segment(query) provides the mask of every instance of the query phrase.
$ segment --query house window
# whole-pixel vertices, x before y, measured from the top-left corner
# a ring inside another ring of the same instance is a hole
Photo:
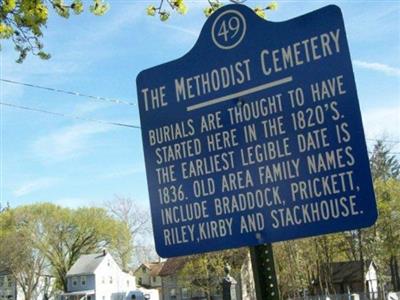
[[[152,276],[152,282],[155,283],[156,281],[156,277]]]
[[[182,299],[189,299],[189,293],[188,288],[183,288],[181,289]]]
[[[170,298],[172,299],[176,299],[176,289],[174,288],[170,290]]]
[[[78,280],[78,278],[77,277],[73,277],[72,280],[72,284],[73,286],[77,286]]]
[[[7,279],[8,283],[8,287],[12,287],[12,280],[11,276],[8,276]]]
[[[107,266],[110,266],[111,264],[110,259],[108,259],[107,262]]]
[[[110,285],[111,284],[113,283],[113,279],[112,276],[110,276],[109,281]]]
[[[84,286],[86,285],[86,276],[81,276],[81,285]]]
[[[129,287],[129,280],[127,280],[127,281],[126,284],[127,282],[127,287]]]
[[[105,284],[105,276],[102,276],[102,283]]]

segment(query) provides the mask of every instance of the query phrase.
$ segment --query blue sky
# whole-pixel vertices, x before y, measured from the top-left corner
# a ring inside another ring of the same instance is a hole
[[[120,127],[26,111],[0,105],[1,124],[0,203],[9,202],[13,207],[24,204],[45,201],[73,207],[85,205],[100,205],[117,195],[130,197],[144,205],[148,205],[147,186],[140,130]],[[110,0],[111,9],[105,16],[96,17],[88,13],[66,20],[51,14],[43,40],[46,48],[53,56],[48,62],[30,55],[22,65],[14,63],[17,56],[10,43],[2,45],[1,58],[1,78],[122,100],[137,103],[135,78],[141,70],[178,58],[191,49],[195,42],[205,20],[202,11],[206,4],[206,0],[188,1],[189,11],[186,16],[174,15],[167,23],[162,23],[156,18],[146,16],[145,9],[153,1]],[[367,139],[374,139],[384,135],[390,140],[400,140],[400,1],[278,1],[280,9],[267,15],[271,21],[283,21],[332,3],[337,4],[343,12],[354,68],[359,97]],[[138,107],[91,100],[74,96],[1,82],[1,102],[38,108],[86,118],[139,125]],[[269,3],[262,1],[246,1],[249,6]],[[394,146],[393,152],[400,153],[400,146]]]

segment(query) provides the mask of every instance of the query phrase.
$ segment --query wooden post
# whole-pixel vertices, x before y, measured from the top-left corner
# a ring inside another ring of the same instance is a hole
[[[259,245],[254,247],[250,247],[250,252],[254,279],[255,283],[256,295],[257,300],[279,300],[279,295],[278,284],[276,275],[273,255],[272,244],[265,244],[263,245]]]

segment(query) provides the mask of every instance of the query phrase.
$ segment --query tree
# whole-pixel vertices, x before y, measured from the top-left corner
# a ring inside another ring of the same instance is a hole
[[[277,273],[279,280],[279,288],[280,294],[283,299],[293,297],[300,297],[299,291],[311,285],[312,278],[312,270],[316,268],[316,259],[315,252],[312,246],[311,239],[306,240],[298,240],[279,243],[274,245],[274,257],[275,255]]]
[[[126,197],[115,196],[115,200],[104,203],[106,207],[112,216],[126,225],[131,235],[132,243],[124,247],[120,247],[116,250],[119,254],[119,256],[125,258],[120,262],[123,269],[128,269],[131,263],[130,259],[128,260],[126,253],[132,253],[132,247],[135,254],[139,253],[142,245],[138,244],[144,242],[139,240],[152,234],[150,214],[148,210],[140,206],[133,201],[133,199]],[[145,249],[147,253],[150,253],[149,249]]]
[[[22,291],[26,300],[36,299],[38,294],[39,294],[40,280],[44,278],[48,265],[46,259],[38,250],[34,248],[32,239],[28,231],[23,228],[18,228],[18,223],[17,216],[11,211],[9,210],[0,214],[0,265],[6,266],[17,284]]]
[[[171,14],[171,10],[183,15],[187,13],[188,7],[185,0],[159,0],[159,4],[157,6],[153,5],[149,5],[147,8],[147,14],[150,16],[154,16],[158,15],[161,21],[167,21]],[[209,17],[213,13],[224,5],[222,1],[218,0],[207,0],[208,5],[203,11],[206,17]],[[258,6],[253,9],[256,14],[262,18],[266,18],[266,10],[276,10],[278,6],[276,1],[272,1],[269,5],[265,6]],[[247,0],[231,0],[228,2],[235,3],[243,3]],[[169,5],[170,10],[164,8]]]
[[[16,227],[21,232],[25,233],[29,236],[32,249],[39,252],[49,263],[56,279],[57,286],[65,291],[67,287],[66,276],[67,272],[82,254],[97,252],[105,248],[109,249],[111,253],[117,253],[117,249],[131,243],[131,239],[129,231],[126,225],[110,216],[105,209],[96,207],[72,209],[62,207],[47,203],[40,203],[31,205],[21,206],[10,210],[16,217]],[[132,253],[125,253],[129,256]]]
[[[279,282],[280,291],[283,298],[299,296],[299,291],[307,286],[323,291],[327,288],[328,292],[335,293],[334,287],[330,281],[330,263],[340,261],[374,261],[377,266],[380,283],[391,282],[394,290],[400,290],[399,262],[400,256],[400,183],[399,177],[400,171],[400,166],[396,157],[391,154],[391,149],[385,140],[379,140],[374,146],[370,160],[370,164],[374,181],[374,187],[379,215],[377,222],[369,228],[332,234],[323,236],[280,243],[274,246]],[[390,276],[385,277],[389,270]]]
[[[393,178],[391,178],[385,181],[381,179],[376,179],[374,183],[376,196],[378,200],[378,208],[380,216],[374,228],[374,239],[375,249],[370,249],[375,252],[380,259],[382,265],[385,265],[389,267],[391,276],[391,282],[395,291],[400,291],[400,285],[399,265],[400,247],[400,181]]]
[[[240,248],[238,249],[234,249],[190,256],[184,267],[181,271],[178,276],[180,284],[194,292],[203,292],[207,297],[207,299],[211,299],[211,296],[220,290],[220,282],[224,275],[224,268],[227,263],[232,267],[232,274],[239,274],[240,269],[248,252],[246,248]]]
[[[347,260],[348,248],[346,238],[348,233],[338,233],[309,238],[283,242],[274,245],[274,253],[276,258],[277,272],[279,280],[279,285],[280,293],[283,298],[300,297],[303,290],[307,288],[311,291],[316,288],[320,291],[327,291],[335,293],[330,277],[330,266],[331,262]]]
[[[0,8],[0,39],[4,39],[11,40],[19,56],[16,62],[22,63],[29,53],[36,55],[42,59],[50,59],[50,54],[44,51],[44,46],[42,42],[43,30],[47,23],[50,9],[54,11],[60,16],[64,18],[69,18],[71,14],[79,15],[84,11],[83,0],[66,0],[68,3],[64,2],[65,0],[2,0]],[[166,3],[172,10],[185,15],[188,9],[185,0],[159,0],[159,5],[155,6],[150,4],[147,8],[147,14],[151,16],[158,15],[162,21],[168,20],[170,16],[171,12],[163,7]],[[98,16],[105,14],[109,8],[109,4],[101,0],[92,0],[92,3],[89,7],[90,12]],[[223,5],[222,1],[218,0],[207,0],[208,5],[204,10],[205,16],[209,16]],[[261,17],[266,19],[266,10],[277,10],[277,3],[273,2],[264,7],[258,6],[254,8],[255,13]],[[243,3],[247,0],[229,0],[233,3]]]
[[[390,155],[391,149],[387,144],[384,139],[379,139],[376,143],[373,148],[372,154],[370,158],[370,165],[372,174],[374,178],[379,178],[385,180],[391,178],[399,178],[400,172],[400,164],[395,155]]]
[[[388,265],[390,269],[392,284],[395,290],[400,290],[400,275],[399,266],[400,246],[399,242],[400,236],[400,215],[399,211],[400,207],[400,164],[395,155],[391,155],[391,148],[384,139],[379,139],[374,146],[370,160],[371,171],[374,179],[374,187],[378,205],[379,217],[377,222],[373,228],[369,232],[370,251],[378,256],[384,265]],[[372,244],[376,247],[371,247]]]
[[[43,28],[46,26],[50,9],[52,9],[60,16],[68,19],[71,13],[78,14],[82,13],[84,8],[82,0],[72,0],[68,3],[64,3],[64,0],[2,0],[0,8],[0,39],[9,39],[13,42],[15,49],[19,54],[18,63],[22,63],[29,52],[38,56],[42,59],[49,59],[50,55],[43,50],[43,44],[41,40],[43,35]],[[108,4],[101,0],[93,0],[89,10],[95,15],[103,15],[109,8]]]

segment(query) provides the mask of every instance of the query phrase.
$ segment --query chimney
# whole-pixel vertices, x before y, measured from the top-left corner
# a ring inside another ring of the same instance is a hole
[[[103,256],[106,256],[107,252],[106,249],[103,249],[102,252]]]

